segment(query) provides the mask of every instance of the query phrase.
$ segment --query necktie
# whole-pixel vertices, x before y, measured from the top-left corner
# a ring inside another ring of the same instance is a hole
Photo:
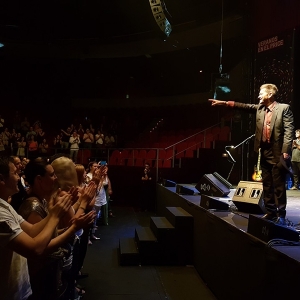
[[[271,112],[269,108],[266,108],[265,111],[265,117],[263,131],[263,140],[264,142],[268,142],[269,144],[270,140],[270,128],[271,116]]]

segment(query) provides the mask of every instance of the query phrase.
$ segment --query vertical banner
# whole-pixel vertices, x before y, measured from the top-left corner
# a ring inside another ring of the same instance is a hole
[[[293,42],[294,38],[293,30],[288,31],[277,35],[272,36],[257,42],[255,52],[256,54],[254,68],[254,86],[253,103],[257,103],[257,99],[260,86],[266,83],[274,83],[278,88],[279,92],[275,99],[281,103],[293,104],[293,88],[294,64],[293,50],[294,44]]]

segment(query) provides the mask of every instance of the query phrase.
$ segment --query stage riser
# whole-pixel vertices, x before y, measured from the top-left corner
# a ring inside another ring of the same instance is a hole
[[[193,216],[180,207],[166,207],[163,213],[170,222],[175,228],[176,239],[175,242],[175,246],[177,253],[177,261],[179,265],[187,265],[192,264],[193,260],[193,239],[194,221]]]
[[[167,188],[157,185],[157,204],[158,214],[162,214],[167,207],[181,207],[194,217],[194,239],[193,264],[201,277],[219,300],[262,299],[295,299],[295,295],[299,294],[300,271],[300,263],[290,258],[286,255],[274,249],[267,247],[266,243],[247,233],[247,219],[237,215],[232,215],[228,212],[211,212],[199,206],[200,202],[196,205],[183,196],[177,194],[171,188]],[[244,231],[234,225],[239,222],[245,224],[245,229]]]
[[[158,242],[162,244],[171,249],[174,249],[175,240],[176,238],[175,233],[175,229],[169,221],[164,217],[151,217],[150,220],[150,228],[156,237]]]
[[[135,240],[137,244],[138,252],[139,250],[141,264],[144,265],[155,264],[159,258],[160,246],[156,238],[153,233],[149,227],[140,227],[135,229]]]
[[[136,266],[140,265],[140,257],[139,252],[136,245],[135,238],[123,238],[119,240],[119,249],[120,265],[123,266]]]

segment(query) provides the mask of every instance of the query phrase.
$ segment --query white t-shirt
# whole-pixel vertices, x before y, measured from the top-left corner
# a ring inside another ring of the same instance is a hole
[[[10,204],[0,198],[0,270],[1,274],[0,287],[0,298],[3,300],[26,300],[32,293],[29,277],[27,262],[26,258],[13,251],[8,247],[8,243],[22,232],[20,225],[24,220],[21,216],[17,214]]]

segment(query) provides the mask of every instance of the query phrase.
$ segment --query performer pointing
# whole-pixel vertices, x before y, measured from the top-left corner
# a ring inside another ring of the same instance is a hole
[[[285,182],[288,169],[287,162],[289,162],[292,145],[294,128],[293,114],[288,104],[282,104],[275,101],[275,96],[278,91],[277,87],[273,84],[263,84],[260,88],[259,97],[259,104],[248,104],[231,101],[225,101],[210,99],[212,106],[221,105],[244,110],[252,113],[256,113],[256,126],[254,146],[254,151],[258,153],[260,147],[261,149],[261,165],[263,184],[264,198],[264,202],[267,213],[263,218],[274,221],[281,225],[286,225],[286,206],[287,202]]]

